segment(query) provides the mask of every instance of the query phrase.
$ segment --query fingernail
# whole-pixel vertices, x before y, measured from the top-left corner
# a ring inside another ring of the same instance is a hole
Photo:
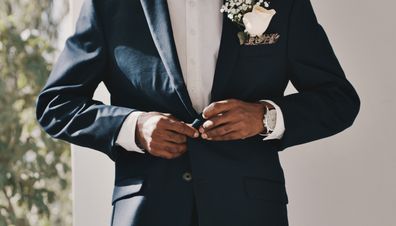
[[[199,132],[203,133],[204,131],[204,130],[201,126],[199,129]]]
[[[203,125],[204,128],[207,128],[213,125],[213,121],[207,120],[209,121],[206,121]]]
[[[194,134],[194,137],[198,137],[199,135],[198,131],[197,133],[196,131]]]
[[[202,138],[207,139],[208,137],[206,133],[203,133],[202,136]]]

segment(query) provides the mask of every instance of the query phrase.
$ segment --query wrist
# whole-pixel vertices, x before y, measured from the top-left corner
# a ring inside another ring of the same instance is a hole
[[[143,136],[140,131],[140,127],[142,126],[141,119],[142,119],[142,115],[146,114],[145,112],[141,114],[137,117],[137,120],[135,128],[135,142],[138,147],[142,149],[144,149],[143,144],[143,140],[142,142]]]
[[[262,106],[264,110],[264,113],[266,113],[266,108],[268,108],[270,110],[275,109],[275,107],[273,105],[266,101],[260,100],[259,102]]]

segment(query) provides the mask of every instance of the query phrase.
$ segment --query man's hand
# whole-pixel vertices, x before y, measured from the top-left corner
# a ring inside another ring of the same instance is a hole
[[[195,128],[190,125],[180,121],[170,114],[157,112],[145,112],[138,116],[136,127],[136,140],[137,144],[146,150],[151,154],[155,156],[170,159],[178,157],[184,153],[187,149],[186,141],[187,137],[195,138],[199,137],[199,132]]]
[[[259,134],[265,130],[262,120],[263,120],[265,109],[265,105],[272,106],[268,103],[251,103],[233,99],[229,99],[212,103],[203,110],[203,118],[207,119],[199,129],[200,132],[203,139],[214,140],[233,140],[242,139]]]

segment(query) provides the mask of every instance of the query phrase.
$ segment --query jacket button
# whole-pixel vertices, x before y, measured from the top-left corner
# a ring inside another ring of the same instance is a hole
[[[184,172],[182,176],[185,181],[191,181],[192,179],[192,174],[189,172],[185,172],[185,174]]]

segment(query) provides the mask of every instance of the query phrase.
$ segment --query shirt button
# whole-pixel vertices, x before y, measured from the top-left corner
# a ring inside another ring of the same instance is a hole
[[[182,178],[183,176],[183,180],[187,181],[191,181],[192,179],[192,174],[189,172],[185,172],[184,174],[183,172]]]

